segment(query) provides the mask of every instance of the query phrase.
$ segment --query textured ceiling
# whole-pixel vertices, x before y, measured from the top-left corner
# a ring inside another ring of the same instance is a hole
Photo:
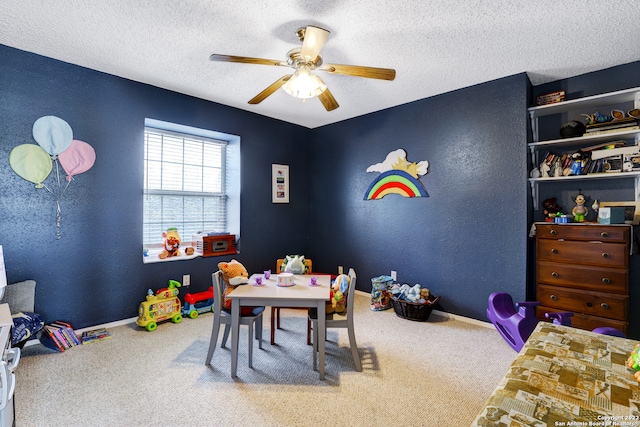
[[[166,0],[49,0],[3,0],[0,10],[0,43],[12,47],[308,127],[313,128],[506,76],[526,72],[534,85],[639,60],[640,10],[637,0],[606,2],[539,0],[524,2],[509,0],[469,0],[465,1],[427,0],[339,0],[317,1],[287,0],[196,0],[188,1]],[[349,64],[397,69],[396,80],[388,81],[319,73],[341,106],[337,110],[326,112],[317,98],[303,102],[279,90],[257,106],[246,102],[282,76],[291,72],[290,68],[209,61],[209,54],[215,53],[285,60],[289,50],[300,45],[294,30],[312,23],[329,30],[331,34],[322,52],[325,63]]]

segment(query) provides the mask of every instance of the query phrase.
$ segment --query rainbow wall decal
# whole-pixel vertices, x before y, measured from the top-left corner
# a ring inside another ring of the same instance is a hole
[[[380,174],[370,185],[365,194],[364,200],[378,200],[389,194],[398,194],[402,196],[411,198],[416,197],[429,197],[421,182],[406,172],[401,170],[390,170]]]

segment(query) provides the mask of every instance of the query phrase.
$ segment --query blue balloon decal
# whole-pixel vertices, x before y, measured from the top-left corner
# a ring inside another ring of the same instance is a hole
[[[69,124],[65,121],[55,116],[43,116],[35,121],[32,132],[35,140],[44,150],[52,156],[56,156],[64,151],[71,145],[73,138],[73,133]]]

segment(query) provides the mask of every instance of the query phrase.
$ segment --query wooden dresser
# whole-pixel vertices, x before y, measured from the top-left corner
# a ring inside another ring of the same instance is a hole
[[[573,327],[589,330],[604,326],[613,327],[627,333],[628,322],[629,276],[628,269],[630,249],[630,225],[566,224],[542,223],[536,225],[536,299],[542,303],[537,308],[537,318],[544,319],[545,312],[558,312],[569,311],[575,313],[571,319]]]

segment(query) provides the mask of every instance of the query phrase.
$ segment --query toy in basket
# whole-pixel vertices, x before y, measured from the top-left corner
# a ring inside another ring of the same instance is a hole
[[[640,353],[639,355],[640,348],[640,344],[636,344],[634,349],[627,361],[627,366],[635,371],[634,377],[640,382]]]
[[[391,301],[395,312],[398,317],[415,321],[426,321],[430,315],[435,305],[439,302],[440,298],[433,296],[427,288],[422,288],[418,283],[412,287],[406,284],[400,285],[395,283],[391,290],[392,296]]]

